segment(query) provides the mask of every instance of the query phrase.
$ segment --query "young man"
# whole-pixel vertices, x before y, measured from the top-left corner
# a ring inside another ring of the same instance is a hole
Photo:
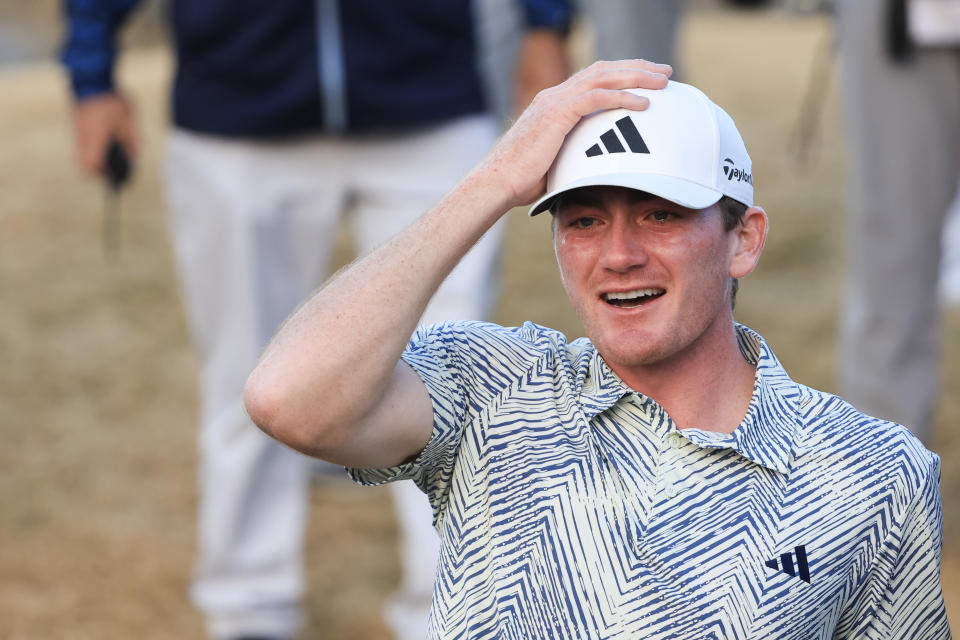
[[[948,638],[949,634],[939,580],[940,546],[939,461],[901,427],[862,415],[839,399],[792,382],[760,336],[732,321],[734,282],[754,269],[764,243],[768,218],[754,203],[750,159],[732,120],[697,89],[666,80],[670,69],[638,61],[598,63],[540,95],[483,162],[434,209],[371,256],[355,264],[314,296],[282,327],[247,384],[248,412],[265,431],[300,450],[353,467],[354,478],[367,484],[412,477],[430,498],[443,544],[430,626],[433,638]],[[463,321],[414,329],[423,307],[452,265],[506,210],[540,197],[531,213],[551,209],[561,278],[590,338],[567,342],[563,334],[528,323],[518,329]]]

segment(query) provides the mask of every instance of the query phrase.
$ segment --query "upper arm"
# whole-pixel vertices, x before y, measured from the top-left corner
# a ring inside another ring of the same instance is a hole
[[[865,584],[860,587],[860,594],[852,604],[850,632],[836,635],[840,638],[944,640],[950,637],[940,578],[942,542],[942,517],[939,490],[939,460],[931,454],[932,459],[919,488],[900,522],[891,529],[883,543]]]
[[[887,631],[877,635],[883,638],[904,638],[930,640],[943,640],[950,637],[940,578],[942,547],[942,513],[939,489],[939,460],[931,454],[934,460],[903,522],[898,543],[898,551],[878,609],[878,626]]]
[[[417,456],[429,442],[433,430],[434,416],[432,402],[424,382],[409,364],[400,359],[382,396],[372,407],[368,414],[346,431],[347,437],[317,452],[310,452],[331,462],[357,468],[385,468],[399,465]]]

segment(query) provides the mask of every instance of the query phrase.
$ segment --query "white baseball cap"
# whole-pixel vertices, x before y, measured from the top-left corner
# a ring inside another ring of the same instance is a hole
[[[597,112],[584,117],[566,137],[547,175],[546,194],[530,207],[529,216],[549,209],[557,195],[573,189],[589,186],[620,186],[644,191],[692,209],[701,209],[714,205],[724,194],[748,206],[753,206],[752,163],[732,118],[702,92],[691,85],[670,81],[663,90],[631,89],[632,93],[648,97],[651,102],[646,110],[615,109]]]

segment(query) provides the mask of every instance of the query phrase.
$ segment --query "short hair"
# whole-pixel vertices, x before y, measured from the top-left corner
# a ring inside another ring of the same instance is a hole
[[[748,207],[747,205],[728,196],[723,196],[717,203],[720,209],[722,216],[722,223],[725,231],[730,232],[739,226],[742,222]],[[735,309],[736,297],[739,287],[739,282],[737,278],[732,278],[731,287],[731,309]]]
[[[724,230],[729,232],[741,224],[748,208],[747,205],[728,196],[724,196],[716,203],[720,208],[722,214]]]

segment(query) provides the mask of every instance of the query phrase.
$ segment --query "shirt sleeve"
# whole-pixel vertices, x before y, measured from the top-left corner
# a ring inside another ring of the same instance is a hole
[[[417,458],[409,463],[387,469],[347,469],[353,480],[361,484],[373,485],[411,478],[429,497],[436,520],[444,508],[457,453],[464,429],[476,382],[471,370],[476,367],[477,344],[468,337],[467,324],[449,323],[418,328],[401,358],[412,367],[424,382],[433,405],[434,423],[431,439]]]
[[[525,24],[528,29],[535,28],[556,30],[565,36],[569,31],[574,13],[573,8],[569,0],[521,0]]]
[[[139,0],[62,0],[66,34],[59,58],[69,76],[74,96],[79,99],[111,91],[114,87],[113,70],[116,48],[115,42],[117,31]]]
[[[940,462],[936,454],[928,453],[929,465],[921,479],[922,483],[900,522],[890,530],[869,573],[866,581],[847,613],[851,615],[852,629],[837,638],[881,640],[943,640],[951,638],[940,580],[942,544],[942,512],[939,492]]]

